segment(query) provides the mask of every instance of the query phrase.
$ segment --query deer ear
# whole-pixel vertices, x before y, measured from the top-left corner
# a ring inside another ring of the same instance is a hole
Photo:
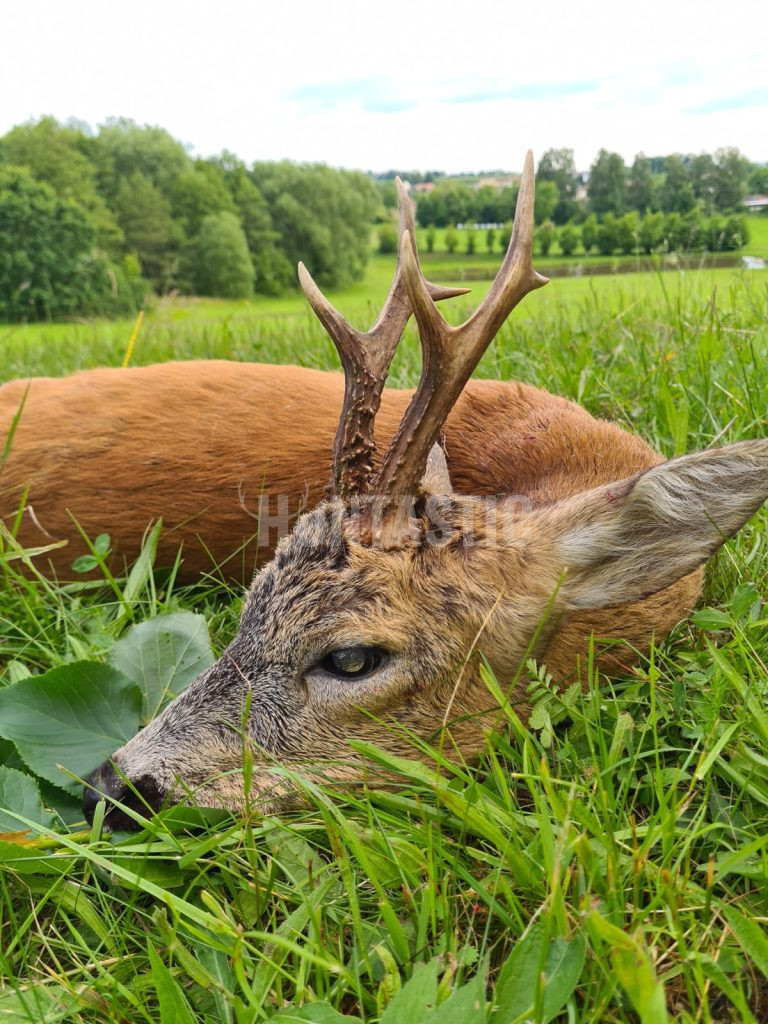
[[[430,450],[425,471],[421,481],[421,486],[423,490],[435,495],[448,495],[454,493],[444,451],[440,444],[436,442]]]
[[[569,609],[595,609],[634,602],[666,588],[701,565],[756,512],[768,497],[768,440],[757,440],[689,455],[660,464],[634,477],[581,494],[544,512],[543,530],[555,534],[556,559],[566,571],[562,592]]]

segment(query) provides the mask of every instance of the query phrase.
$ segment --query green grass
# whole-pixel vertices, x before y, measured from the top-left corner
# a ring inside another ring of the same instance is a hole
[[[633,678],[609,681],[590,678],[582,697],[564,702],[541,679],[531,685],[538,727],[526,728],[509,708],[508,723],[476,766],[445,767],[438,751],[414,748],[413,759],[393,765],[401,784],[385,792],[374,789],[381,752],[370,751],[370,789],[349,793],[312,788],[308,808],[277,819],[236,821],[188,832],[162,814],[129,839],[102,837],[77,823],[50,828],[26,847],[0,842],[0,1020],[261,1022],[286,1007],[305,1006],[303,1020],[340,1022],[331,1009],[374,1024],[512,1022],[515,1004],[524,1019],[547,1020],[541,972],[561,956],[577,966],[570,989],[560,972],[547,988],[567,997],[555,1020],[594,1024],[667,1020],[705,1022],[765,1020],[768,1010],[768,719],[765,704],[768,669],[768,518],[765,508],[712,563],[702,611],[679,627]],[[557,281],[524,301],[483,361],[480,374],[527,380],[561,393],[647,437],[665,453],[768,434],[768,272],[719,271]],[[158,306],[140,334],[134,361],[215,356],[335,365],[332,349],[295,298],[249,303],[185,302]],[[125,585],[81,590],[17,576],[8,561],[0,602],[6,681],[78,658],[101,659],[129,626],[123,613]],[[122,360],[131,324],[95,323],[0,329],[0,376],[49,373]],[[186,608],[206,615],[217,653],[236,631],[239,596],[212,589],[179,589],[150,574],[131,602],[135,621]],[[386,289],[390,263],[376,259],[367,284],[333,297],[359,324],[367,324]],[[439,981],[437,1018],[401,1007],[432,971]],[[413,382],[418,371],[417,345],[410,335],[393,369],[395,383]],[[0,741],[0,759],[16,765],[15,753]],[[523,936],[517,961],[501,969]],[[468,300],[457,300],[450,315],[461,316]],[[485,998],[499,1007],[488,1019]],[[546,714],[556,725],[546,737]]]

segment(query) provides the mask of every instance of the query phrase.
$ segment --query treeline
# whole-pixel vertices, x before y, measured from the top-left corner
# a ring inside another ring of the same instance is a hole
[[[698,210],[692,210],[683,215],[676,212],[666,214],[656,211],[641,216],[633,210],[619,218],[609,211],[599,220],[594,213],[589,214],[580,225],[570,221],[558,228],[551,219],[537,227],[535,237],[540,254],[547,256],[556,241],[563,255],[572,257],[580,248],[587,256],[595,251],[606,257],[619,253],[625,255],[649,255],[659,252],[694,253],[701,252],[728,252],[740,249],[749,239],[746,219],[738,214],[705,216]]]
[[[255,291],[274,295],[294,285],[296,261],[303,260],[321,285],[332,288],[361,278],[368,258],[370,227],[379,199],[369,175],[332,169],[323,165],[258,162],[249,167],[231,153],[198,160],[164,130],[114,118],[94,132],[85,124],[44,119],[12,128],[0,141],[0,321],[49,318],[87,314],[123,315],[139,308],[149,290],[163,294],[173,291],[228,297],[247,297]]]
[[[650,212],[686,214],[695,211],[707,216],[738,211],[747,192],[768,193],[768,168],[754,165],[735,148],[725,148],[709,154],[649,158],[640,153],[628,167],[619,154],[601,150],[587,174],[581,175],[576,171],[572,149],[550,149],[544,153],[538,165],[535,215],[537,225],[550,220],[556,225],[581,222],[592,212],[600,219],[608,214],[618,217],[633,211],[642,216]],[[498,188],[488,185],[476,186],[454,179],[434,180],[432,191],[417,193],[417,215],[420,226],[443,226],[472,223],[502,223],[507,220],[516,200],[517,187]],[[393,206],[389,182],[378,185],[383,201]]]

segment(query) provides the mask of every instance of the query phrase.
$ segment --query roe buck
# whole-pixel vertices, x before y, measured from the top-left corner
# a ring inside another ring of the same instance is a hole
[[[551,400],[564,417],[563,433],[550,411],[551,436],[541,442],[542,464],[531,465],[523,445],[507,447],[503,456],[531,474],[514,485],[531,496],[530,507],[458,493],[450,484],[451,447],[462,439],[446,429],[447,463],[438,444],[447,417],[482,354],[515,304],[546,281],[532,270],[533,164],[529,153],[520,189],[514,231],[506,257],[491,290],[470,319],[455,329],[446,324],[432,301],[445,293],[424,281],[415,252],[409,199],[400,194],[400,263],[385,309],[367,336],[352,329],[321,295],[303,266],[299,272],[306,295],[339,350],[345,373],[343,409],[333,448],[333,496],[302,515],[250,587],[237,636],[220,659],[90,778],[84,803],[89,814],[102,793],[111,802],[108,818],[115,826],[131,821],[115,804],[156,807],[192,791],[199,804],[245,808],[245,749],[254,763],[249,797],[263,808],[276,807],[288,791],[270,765],[290,764],[306,775],[341,780],[360,778],[361,764],[347,740],[369,740],[396,753],[410,751],[409,732],[429,739],[447,728],[450,749],[463,756],[477,753],[498,715],[479,671],[481,652],[502,684],[509,686],[533,639],[535,654],[564,676],[577,659],[589,634],[623,636],[637,647],[665,634],[698,596],[701,564],[768,498],[768,440],[749,441],[664,462],[636,441]],[[424,358],[420,382],[381,461],[375,458],[373,424],[390,360],[411,309],[418,326]],[[495,441],[490,435],[474,453],[479,461]]]

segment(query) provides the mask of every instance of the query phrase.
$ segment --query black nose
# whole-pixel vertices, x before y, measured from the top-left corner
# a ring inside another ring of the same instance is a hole
[[[145,817],[161,808],[165,794],[150,775],[128,782],[118,772],[112,762],[104,761],[85,781],[83,800],[83,810],[87,821],[91,824],[98,801],[106,799],[106,811],[104,821],[105,828],[112,831],[137,830],[142,826],[123,809],[133,809]]]

